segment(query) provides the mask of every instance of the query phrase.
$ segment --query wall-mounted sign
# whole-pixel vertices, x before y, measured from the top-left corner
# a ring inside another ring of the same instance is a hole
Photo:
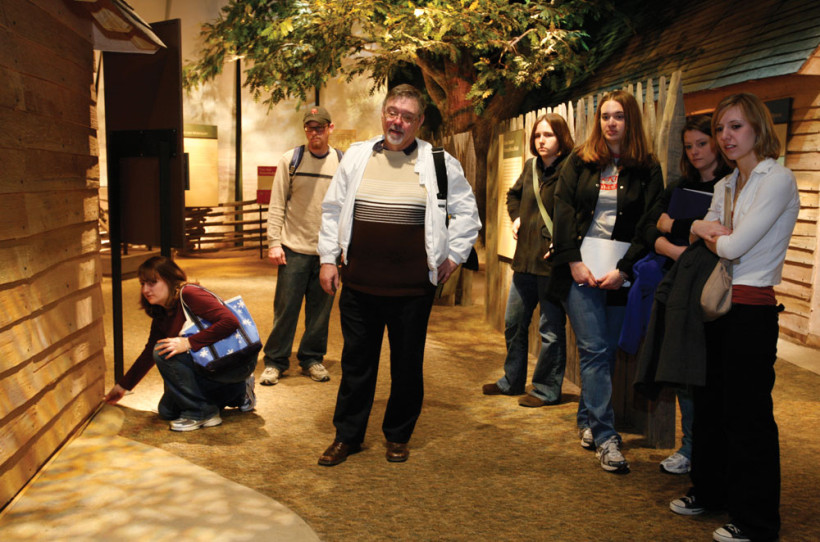
[[[257,166],[257,203],[261,205],[265,205],[270,203],[272,185],[277,168],[277,166]]]
[[[512,225],[506,205],[506,194],[521,174],[526,158],[526,140],[524,130],[519,129],[507,132],[499,136],[499,147],[500,161],[497,199],[498,205],[498,255],[512,260],[515,250],[516,242],[512,234]]]

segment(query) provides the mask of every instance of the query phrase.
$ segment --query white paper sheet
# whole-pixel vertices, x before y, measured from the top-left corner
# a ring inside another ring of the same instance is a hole
[[[600,279],[607,273],[615,269],[618,261],[624,256],[631,243],[607,239],[585,237],[580,248],[583,262],[592,273],[596,279]]]

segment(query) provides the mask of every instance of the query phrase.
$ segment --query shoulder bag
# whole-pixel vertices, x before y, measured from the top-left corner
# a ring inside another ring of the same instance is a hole
[[[219,382],[229,383],[245,381],[253,372],[257,363],[257,357],[262,346],[256,325],[240,295],[225,301],[216,294],[196,284],[186,284],[180,291],[180,303],[187,319],[179,335],[185,338],[210,327],[211,323],[194,314],[184,301],[182,294],[184,288],[195,287],[204,290],[213,296],[233,313],[239,321],[239,328],[231,335],[197,350],[191,350],[190,353],[196,365],[206,377]]]
[[[732,305],[732,262],[725,258],[720,258],[703,287],[700,300],[704,322],[710,322],[728,313]],[[728,183],[724,188],[723,220],[722,224],[730,228],[732,227],[732,190]]]

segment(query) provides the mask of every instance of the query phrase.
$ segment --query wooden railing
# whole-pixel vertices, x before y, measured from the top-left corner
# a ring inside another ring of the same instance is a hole
[[[267,220],[267,206],[261,205],[254,200],[222,203],[216,206],[200,207],[188,207],[185,211],[185,237],[184,254],[195,254],[208,252],[258,249],[262,258],[267,242],[266,228]]]

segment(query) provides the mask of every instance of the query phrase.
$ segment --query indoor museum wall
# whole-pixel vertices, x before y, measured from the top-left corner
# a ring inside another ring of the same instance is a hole
[[[304,110],[313,102],[298,107],[298,100],[283,101],[269,110],[267,105],[254,101],[247,89],[243,88],[241,96],[242,112],[242,172],[243,200],[256,200],[257,166],[276,166],[284,151],[305,142],[302,121]],[[183,117],[186,124],[216,125],[218,137],[218,161],[219,202],[233,201],[234,174],[235,170],[235,64],[227,63],[222,74],[212,81],[192,91],[183,91]],[[345,150],[350,142],[369,138],[381,133],[380,106],[385,92],[369,93],[370,79],[358,78],[348,84],[342,79],[331,80],[320,92],[320,104],[330,111],[336,127],[330,144]],[[200,42],[199,35],[202,24],[215,19],[226,0],[128,0],[130,4],[147,23],[170,19],[181,19],[183,64],[195,60]],[[102,186],[106,186],[105,143],[101,127],[100,142],[103,154],[100,158]],[[99,116],[101,125],[105,107],[101,99]]]

